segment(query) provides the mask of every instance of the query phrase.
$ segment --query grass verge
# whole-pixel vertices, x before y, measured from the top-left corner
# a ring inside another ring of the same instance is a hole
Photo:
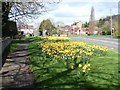
[[[76,74],[77,70],[76,69],[72,70],[68,70],[60,63],[52,61],[51,63],[51,59],[47,57],[42,55],[41,49],[38,47],[38,43],[42,43],[42,41],[38,38],[30,38],[29,41],[31,42],[29,46],[29,51],[32,70],[35,77],[35,83],[38,90],[66,90],[64,89],[74,90],[78,89],[79,90],[90,90],[88,89],[97,90],[118,90],[119,86],[119,76],[120,74],[118,72],[118,53],[110,50],[105,56],[95,57],[90,60],[91,65],[91,69],[88,74],[88,75],[83,77]]]

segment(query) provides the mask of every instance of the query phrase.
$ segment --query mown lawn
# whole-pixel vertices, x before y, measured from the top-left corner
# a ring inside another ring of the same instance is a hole
[[[58,62],[56,62],[52,60],[46,56],[43,55],[41,50],[38,45],[38,44],[42,42],[40,39],[41,38],[30,38],[28,39],[30,43],[29,46],[29,52],[30,56],[29,56],[31,63],[32,70],[35,77],[35,84],[38,90],[67,90],[65,89],[74,90],[91,90],[89,89],[96,90],[120,90],[118,89],[119,85],[119,76],[120,74],[118,72],[118,53],[114,51],[110,50],[109,51],[106,55],[102,56],[97,56],[91,59],[90,62],[91,66],[91,70],[89,71],[88,75],[84,76],[76,74],[77,70],[78,69],[66,69],[64,65]]]
[[[13,52],[19,45],[20,44],[25,42],[25,39],[20,39],[22,40],[17,39],[13,39],[10,45],[10,52]]]

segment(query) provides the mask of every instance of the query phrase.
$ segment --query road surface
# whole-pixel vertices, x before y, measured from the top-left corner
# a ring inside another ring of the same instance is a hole
[[[120,52],[120,48],[118,48],[120,45],[120,39],[108,38],[101,38],[103,37],[99,38],[101,37],[97,38],[99,37],[94,38],[87,36],[88,37],[75,36],[72,36],[68,37],[74,40],[85,41],[86,41],[86,42],[98,45],[105,46],[109,48],[114,49],[119,52]]]

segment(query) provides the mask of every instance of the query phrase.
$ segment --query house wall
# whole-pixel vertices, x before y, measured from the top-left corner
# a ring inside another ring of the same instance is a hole
[[[24,35],[31,34],[33,34],[33,29],[22,29],[19,31],[23,31],[24,33]]]

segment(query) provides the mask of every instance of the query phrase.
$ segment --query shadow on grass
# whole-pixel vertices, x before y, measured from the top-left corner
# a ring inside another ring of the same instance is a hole
[[[107,83],[105,84],[106,83],[99,84],[99,82],[96,83],[96,81],[91,81],[87,79],[86,79],[83,77],[79,77],[74,74],[72,74],[70,73],[74,70],[68,70],[62,71],[58,73],[57,74],[54,70],[53,73],[55,74],[48,73],[50,72],[44,72],[46,73],[39,72],[41,70],[46,70],[46,68],[42,68],[37,72],[35,71],[36,72],[38,76],[36,78],[36,85],[38,89],[39,90],[61,90],[59,89],[66,90],[66,89],[73,90],[77,90],[75,89],[84,90],[92,90],[90,89],[95,90],[118,90],[118,86],[114,85],[108,85]],[[95,78],[97,77],[98,78],[102,80],[107,80],[108,82],[112,82],[112,80],[107,79],[100,76],[96,76],[96,77],[94,75],[93,76],[91,75],[89,76]],[[50,79],[49,76],[46,75],[47,74],[50,75]],[[107,72],[106,75],[108,74]],[[46,76],[44,77],[45,74]],[[50,68],[49,66],[48,68]],[[43,78],[42,76],[43,75]]]
[[[119,86],[117,80],[117,75],[115,75],[111,73],[104,71],[102,71],[96,67],[93,68],[93,71],[90,71],[88,75],[88,76],[83,77],[79,76],[76,74],[77,70],[76,69],[74,70],[68,69],[67,71],[66,68],[63,66],[59,66],[61,65],[60,63],[56,63],[54,69],[52,64],[51,66],[50,63],[51,61],[44,56],[40,56],[42,55],[41,49],[38,47],[37,43],[32,43],[29,48],[30,58],[33,70],[33,72],[35,76],[35,82],[38,90],[67,90],[65,89],[74,90],[119,90]],[[62,69],[60,68],[64,68],[64,70]],[[108,77],[109,75],[110,77],[110,78]],[[43,57],[45,58],[40,58]],[[105,65],[103,62],[102,63]],[[116,84],[111,84],[114,83]],[[96,64],[95,62],[94,64]],[[113,80],[114,78],[114,82]],[[104,69],[104,66],[103,67]],[[95,80],[96,79],[98,80]]]
[[[84,90],[92,90],[90,89],[95,90],[120,90],[118,89],[119,87],[120,86],[112,85],[110,84],[110,85],[107,83],[99,83],[99,81],[95,81],[93,80],[91,81],[87,79],[89,77],[86,77],[86,80],[83,76],[83,78],[81,77],[77,78],[79,77],[75,75],[73,75],[70,73],[74,70],[67,70],[63,71],[59,73],[52,72],[55,74],[53,75],[50,73],[49,72],[43,73],[35,72],[38,74],[39,74],[37,78],[36,76],[36,85],[38,89],[39,90],[55,90],[53,89],[57,90],[61,90],[59,89],[66,90],[66,89],[73,90],[77,90],[75,89]],[[102,80],[106,80],[110,83],[112,82],[112,77],[111,80],[109,79],[104,78],[100,76],[96,76],[96,77],[93,75],[94,76],[90,75],[89,76],[93,78],[94,78],[98,78]],[[50,78],[46,77],[48,76],[44,77],[44,78],[45,79],[41,80],[43,78],[42,75],[44,76],[45,75],[48,74],[50,75]],[[108,74],[107,72],[106,75]]]

